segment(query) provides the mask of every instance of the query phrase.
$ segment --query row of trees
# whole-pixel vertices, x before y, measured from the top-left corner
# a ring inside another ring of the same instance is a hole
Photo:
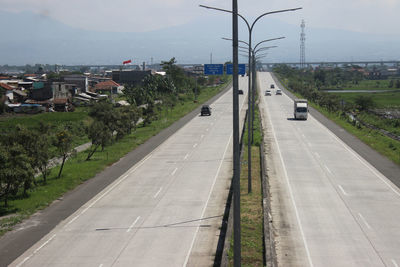
[[[0,135],[0,197],[6,207],[10,197],[15,196],[20,192],[24,198],[28,196],[28,190],[35,186],[47,183],[47,179],[50,173],[51,160],[58,157],[61,161],[61,165],[57,175],[58,179],[62,177],[62,173],[64,165],[67,159],[75,154],[74,147],[76,136],[75,128],[71,124],[67,124],[61,129],[53,131],[53,126],[49,124],[40,123],[38,127],[29,129],[21,125],[17,125],[14,129],[4,132]],[[92,145],[88,152],[86,160],[90,160],[99,147],[103,150],[105,146],[117,141],[133,131],[135,128],[140,116],[140,112],[134,107],[130,106],[118,108],[113,108],[112,104],[108,102],[101,102],[93,105],[89,112],[92,121],[86,129],[86,133]],[[40,181],[36,178],[37,174],[41,174],[42,178]]]

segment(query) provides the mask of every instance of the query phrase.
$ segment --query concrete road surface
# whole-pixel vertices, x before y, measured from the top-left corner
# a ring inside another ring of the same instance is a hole
[[[165,142],[131,168],[113,183],[75,212],[13,262],[10,266],[187,266],[212,266],[218,241],[219,229],[232,175],[232,91],[230,90],[211,105],[212,115],[195,118],[173,135]],[[244,116],[246,95],[240,95],[240,107]],[[243,88],[247,88],[246,78],[242,78],[239,83]]]
[[[264,92],[273,82],[270,73],[259,73],[261,100],[260,102],[268,146],[267,155],[268,174],[270,179],[273,223],[275,230],[279,266],[391,266],[396,267],[400,266],[400,191],[395,185],[312,116],[305,121],[293,120],[293,102],[285,95],[275,95],[273,91],[271,96],[264,96]]]

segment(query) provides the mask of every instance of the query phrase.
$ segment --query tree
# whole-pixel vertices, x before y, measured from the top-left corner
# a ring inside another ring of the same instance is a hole
[[[109,143],[112,138],[112,134],[107,126],[101,121],[93,121],[89,128],[88,129],[88,136],[92,143],[92,145],[87,156],[86,161],[88,161],[97,150],[101,145],[102,149]]]
[[[47,177],[50,173],[50,169],[48,167],[49,160],[52,158],[52,154],[50,151],[51,142],[50,133],[50,126],[41,122],[37,131],[38,132],[34,148],[33,159],[33,166],[38,169],[42,173],[43,181],[46,185],[47,181]]]
[[[355,103],[359,109],[360,110],[367,110],[374,107],[375,105],[375,103],[373,99],[369,96],[360,95],[356,97],[355,102]]]
[[[28,156],[26,154],[24,148],[19,144],[15,143],[13,144],[8,144],[6,149],[5,144],[0,144],[0,198],[4,199],[4,204],[7,208],[8,204],[8,200],[10,195],[14,195],[15,196],[18,192],[20,185],[25,183],[25,182],[33,177],[33,170],[29,162]]]
[[[69,129],[68,128],[64,128],[64,129],[60,131],[56,134],[56,138],[55,145],[58,151],[60,157],[61,156],[62,157],[62,161],[60,169],[57,178],[61,177],[62,172],[66,159],[74,152],[73,145],[72,141],[73,141],[72,135]]]

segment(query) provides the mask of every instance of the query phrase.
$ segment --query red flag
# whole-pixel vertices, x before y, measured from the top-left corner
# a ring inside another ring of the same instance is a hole
[[[131,62],[131,60],[125,60],[127,61],[123,61],[124,66],[126,64],[132,63]]]

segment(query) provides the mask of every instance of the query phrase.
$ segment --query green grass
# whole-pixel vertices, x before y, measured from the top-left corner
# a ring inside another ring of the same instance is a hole
[[[381,93],[336,93],[334,94],[339,96],[339,97],[347,102],[351,102],[354,103],[355,99],[360,95],[372,97],[375,103],[377,108],[400,108],[400,92],[383,92]]]
[[[60,179],[55,178],[58,173],[59,167],[53,168],[46,184],[35,187],[29,193],[29,198],[24,198],[19,195],[9,200],[9,205],[6,209],[2,202],[0,205],[0,216],[6,216],[0,219],[0,235],[13,228],[13,226],[37,211],[46,207],[54,201],[83,182],[94,177],[95,175],[114,163],[126,154],[182,117],[219,92],[226,85],[203,89],[198,97],[198,103],[194,103],[193,100],[188,100],[184,103],[179,103],[172,111],[168,112],[167,116],[162,117],[145,127],[139,127],[136,131],[110,146],[107,146],[103,152],[96,152],[90,161],[85,161],[88,152],[78,153],[75,157],[67,161],[64,167],[63,173]],[[41,176],[37,179],[41,182]]]
[[[361,81],[357,84],[349,83],[345,84],[342,88],[344,90],[393,90],[400,89],[395,87],[396,81],[396,79],[393,79],[394,83],[393,87],[390,88],[389,85],[391,79],[387,79],[385,80],[363,80]]]
[[[248,154],[247,145],[244,149],[242,158],[240,183],[241,185],[241,199],[240,203],[241,207],[241,266],[264,266],[263,221],[262,192],[262,182],[260,174],[260,155],[259,147],[262,137],[260,129],[261,125],[260,123],[258,107],[255,107],[256,111],[254,125],[254,144],[251,148],[252,172],[252,192],[248,195],[248,163],[247,165]],[[228,254],[229,258],[229,266],[233,266],[233,245],[231,245],[230,250]],[[245,135],[244,140],[248,139]]]

